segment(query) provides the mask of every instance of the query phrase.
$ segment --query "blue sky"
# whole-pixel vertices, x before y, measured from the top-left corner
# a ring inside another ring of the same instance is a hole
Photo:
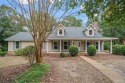
[[[83,20],[83,24],[85,24],[86,23],[88,19],[86,15],[87,14],[83,14],[81,15],[77,15],[76,18],[81,19]],[[10,4],[6,1],[8,0],[0,0],[0,5],[4,4],[10,6]]]

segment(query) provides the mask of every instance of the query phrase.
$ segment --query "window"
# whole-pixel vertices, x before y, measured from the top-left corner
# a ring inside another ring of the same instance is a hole
[[[65,41],[63,43],[63,47],[66,51],[68,48],[68,43],[69,42]]]
[[[57,42],[53,42],[53,49],[56,50],[58,49],[58,42],[56,41]]]
[[[19,48],[19,41],[16,41],[16,48]]]
[[[95,43],[96,49],[98,49],[98,42]]]
[[[92,30],[89,30],[89,35],[92,35]]]
[[[59,33],[59,35],[62,35],[62,30],[60,28]]]
[[[91,42],[87,42],[87,48],[90,44],[91,46]]]

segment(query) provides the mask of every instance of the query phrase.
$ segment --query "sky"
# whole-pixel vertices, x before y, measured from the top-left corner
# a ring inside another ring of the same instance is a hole
[[[83,14],[81,15],[77,15],[76,18],[78,19],[82,19],[83,23],[84,26],[85,24],[86,23],[88,19],[86,15],[87,14]],[[8,6],[10,6],[10,4],[6,1],[8,0],[0,0],[0,5],[4,4]],[[24,0],[24,4],[28,3]]]

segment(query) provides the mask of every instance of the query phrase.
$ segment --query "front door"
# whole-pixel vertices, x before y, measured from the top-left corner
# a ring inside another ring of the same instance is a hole
[[[81,42],[79,41],[74,41],[74,46],[75,44],[78,48],[78,51],[80,51]]]

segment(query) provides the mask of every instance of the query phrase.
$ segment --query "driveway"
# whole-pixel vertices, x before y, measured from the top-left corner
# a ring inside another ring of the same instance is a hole
[[[44,57],[44,61],[50,64],[51,64],[52,67],[51,68],[47,75],[44,78],[44,82],[47,83],[113,83],[110,80],[96,69],[85,61],[79,57],[78,56],[76,57],[68,57],[62,58],[58,57],[54,57],[47,55],[49,56]]]
[[[104,55],[99,54],[95,56],[86,56],[88,57],[95,60],[100,63],[106,66],[107,67],[111,68],[116,71],[125,76],[125,56],[121,55],[107,54],[102,54]]]

